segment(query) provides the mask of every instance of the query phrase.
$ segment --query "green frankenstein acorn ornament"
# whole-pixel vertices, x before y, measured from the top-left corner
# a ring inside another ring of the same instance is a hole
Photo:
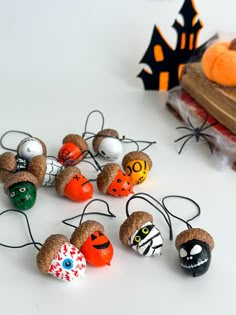
[[[14,207],[19,210],[27,210],[33,207],[36,201],[37,191],[38,186],[39,188],[39,184],[37,179],[34,175],[29,172],[25,171],[20,172],[16,173],[9,177],[5,183],[4,188],[5,193],[9,196],[11,202]]]

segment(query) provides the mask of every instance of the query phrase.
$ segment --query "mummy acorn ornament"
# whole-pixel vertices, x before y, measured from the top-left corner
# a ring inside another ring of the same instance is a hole
[[[187,273],[195,277],[200,276],[206,273],[210,265],[211,261],[211,252],[214,247],[214,241],[212,237],[209,233],[202,229],[198,228],[190,228],[185,230],[179,234],[176,238],[175,245],[179,253],[180,267]]]
[[[24,159],[14,155],[12,152],[6,152],[0,155],[0,180],[4,182],[6,181],[8,177],[15,173],[19,171],[25,171],[27,168],[28,163],[27,160]]]
[[[48,237],[37,255],[36,259],[38,268],[41,272],[45,274],[49,274],[61,280],[72,281],[77,279],[84,275],[86,268],[86,261],[83,254],[73,245],[69,241],[64,235],[56,234]]]
[[[127,154],[123,157],[122,164],[123,168],[125,171],[130,177],[134,185],[140,184],[144,182],[147,178],[148,174],[152,167],[152,161],[150,157],[145,153],[141,151],[132,151]]]
[[[65,166],[71,165],[75,165],[76,164],[85,157],[88,151],[88,146],[85,140],[79,135],[73,134],[68,134],[63,140],[63,144],[59,151],[58,155],[58,159],[61,164]]]
[[[9,196],[11,202],[14,207],[19,210],[27,210],[33,207],[36,201],[37,191],[38,186],[39,188],[39,183],[36,177],[32,174],[26,171],[22,171],[14,174],[9,177],[8,178],[4,185],[4,189],[5,193]]]
[[[46,146],[44,142],[41,140],[37,138],[33,137],[27,137],[21,141],[17,148],[17,155],[22,158],[28,161],[29,161],[34,157],[39,155],[43,155],[46,156],[47,152]]]
[[[132,182],[130,178],[126,173],[122,171],[119,165],[115,163],[110,163],[105,165],[105,166],[101,172],[97,177],[97,186],[99,191],[104,194],[109,194],[118,197],[124,197],[130,195],[128,194],[133,194],[133,186]]]
[[[57,176],[55,182],[55,188],[57,192],[60,196],[64,196],[74,201],[80,202],[85,201],[91,198],[92,198],[93,194],[94,191],[93,186],[89,180],[84,176],[83,176],[78,168],[74,166],[70,166],[66,168],[58,175]]]
[[[161,254],[161,250],[163,245],[163,240],[159,230],[153,223],[153,219],[152,215],[146,212],[142,211],[136,211],[131,214],[123,223],[120,227],[119,237],[121,242],[126,246],[128,246],[141,255],[146,256],[152,256],[157,254]]]
[[[119,135],[117,131],[113,129],[103,129],[95,135],[92,145],[93,145],[93,149],[95,153],[99,153],[101,155],[106,159],[110,161],[113,161],[119,158],[122,154],[123,150],[121,142],[119,139]]]
[[[27,170],[33,174],[38,179],[39,183],[39,185],[46,186],[54,186],[57,175],[61,172],[64,168],[61,163],[60,163],[54,159],[40,155],[42,156],[37,156],[32,159],[29,163]]]
[[[230,42],[217,42],[208,47],[203,56],[201,62],[202,68],[204,73],[208,79],[217,83],[224,86],[232,87],[236,87],[236,39],[234,39]]]
[[[92,220],[87,220],[78,226],[74,231],[71,237],[70,242],[75,246],[82,252],[85,257],[86,261],[90,264],[94,266],[101,267],[101,266],[110,265],[110,261],[112,260],[113,254],[113,247],[109,239],[104,233],[104,229],[103,225],[96,221]]]

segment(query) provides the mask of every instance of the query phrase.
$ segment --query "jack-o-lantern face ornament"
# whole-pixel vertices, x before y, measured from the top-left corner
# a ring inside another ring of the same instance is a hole
[[[91,220],[87,220],[77,227],[71,237],[71,243],[77,247],[83,254],[85,258],[88,263],[94,266],[101,267],[101,266],[110,265],[110,262],[113,256],[113,247],[109,239],[104,233],[104,227],[99,222]]]

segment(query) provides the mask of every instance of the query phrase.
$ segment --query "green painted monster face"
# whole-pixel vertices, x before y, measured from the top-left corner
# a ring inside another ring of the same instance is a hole
[[[12,203],[14,207],[20,210],[26,210],[32,208],[35,203],[37,194],[35,185],[29,182],[18,182],[20,183],[16,183],[9,187],[8,192],[8,194]]]

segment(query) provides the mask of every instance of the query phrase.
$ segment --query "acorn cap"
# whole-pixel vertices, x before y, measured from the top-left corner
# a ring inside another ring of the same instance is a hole
[[[148,164],[149,168],[149,171],[152,167],[152,161],[150,157],[145,153],[141,151],[133,151],[128,153],[123,157],[122,164],[122,165],[125,170],[126,165],[130,162],[134,160],[140,160],[144,161]]]
[[[46,165],[46,157],[43,155],[38,155],[40,156],[35,156],[30,162],[28,166],[27,170],[31,173],[38,179],[39,185],[42,185],[43,181],[44,180],[47,166]]]
[[[45,143],[43,141],[36,137],[28,136],[31,138],[33,138],[40,142],[42,146],[43,152],[42,154],[45,156],[47,155],[47,149]],[[19,143],[19,145],[17,147],[17,153],[19,149],[19,147],[21,144],[21,143],[24,139]]]
[[[95,232],[98,231],[104,233],[104,226],[98,222],[93,220],[88,220],[84,222],[75,229],[72,235],[70,240],[71,244],[72,244],[79,249],[80,249],[85,242],[88,238],[90,236]]]
[[[203,242],[209,245],[210,249],[213,250],[214,246],[214,241],[211,235],[206,231],[200,228],[190,228],[186,230],[185,230],[179,234],[176,238],[175,243],[177,250],[179,250],[180,246],[185,243],[192,240],[198,240]]]
[[[10,175],[16,171],[17,164],[15,156],[12,152],[6,152],[0,155],[0,181],[1,179],[4,183]]]
[[[62,246],[69,241],[64,235],[59,234],[55,234],[48,237],[40,250],[37,255],[36,260],[38,268],[42,273],[47,273],[53,260],[57,255]]]
[[[70,142],[74,144],[79,148],[81,152],[87,151],[88,151],[88,145],[86,141],[79,135],[75,134],[70,134],[66,136],[63,140],[63,144]],[[85,155],[87,155],[87,152],[86,153]]]
[[[33,184],[36,188],[36,190],[39,186],[39,183],[37,179],[34,175],[29,172],[25,171],[20,171],[22,172],[18,172],[10,176],[7,180],[4,185],[4,190],[6,194],[7,194],[9,187],[17,183],[24,182],[29,182]]]
[[[119,139],[119,135],[117,131],[113,129],[104,129],[100,131],[99,131],[94,138],[92,143],[94,152],[97,153],[98,151],[99,146],[102,140],[106,137],[111,137]]]
[[[70,181],[74,176],[81,173],[79,169],[80,168],[78,168],[74,166],[70,166],[66,168],[61,172],[57,175],[55,182],[55,188],[57,192],[60,196],[64,196],[65,187]]]
[[[97,177],[97,186],[100,192],[105,194],[106,193],[109,186],[110,186],[117,174],[120,169],[120,167],[118,164],[114,163],[107,163],[101,172]]]
[[[135,211],[126,219],[120,227],[120,229],[119,236],[122,243],[127,246],[129,245],[128,242],[131,236],[138,230],[146,223],[149,222],[153,222],[153,218],[152,215],[146,212],[142,211]]]

